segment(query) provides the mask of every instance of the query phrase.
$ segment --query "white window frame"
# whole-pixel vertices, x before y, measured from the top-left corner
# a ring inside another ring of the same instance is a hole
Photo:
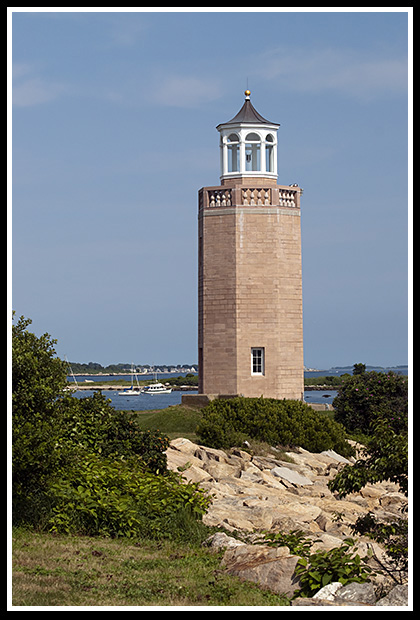
[[[265,347],[251,347],[251,376],[263,376],[265,373]]]

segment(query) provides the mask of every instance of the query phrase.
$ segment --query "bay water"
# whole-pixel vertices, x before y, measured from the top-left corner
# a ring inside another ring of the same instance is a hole
[[[139,411],[163,409],[175,405],[181,404],[182,394],[198,394],[197,390],[186,391],[174,390],[169,394],[153,394],[141,393],[137,395],[130,395],[120,394],[121,390],[107,390],[103,391],[104,396],[110,400],[113,407],[117,410]],[[308,403],[331,404],[337,394],[337,390],[304,390],[304,400]],[[131,375],[84,375],[76,377],[77,382],[86,387],[86,383],[93,380],[103,382],[123,380],[131,382]],[[305,371],[305,377],[330,376],[338,376],[347,372],[352,374],[352,368],[336,368],[328,370]],[[188,373],[158,373],[160,374],[138,375],[140,380],[156,380],[163,383],[169,378],[184,376]],[[368,367],[367,370],[376,370],[381,373],[390,370],[404,374],[408,374],[407,367],[388,368],[390,369]],[[73,395],[79,399],[93,394],[93,390],[84,389],[74,391]],[[68,377],[70,384],[74,381],[72,377]]]

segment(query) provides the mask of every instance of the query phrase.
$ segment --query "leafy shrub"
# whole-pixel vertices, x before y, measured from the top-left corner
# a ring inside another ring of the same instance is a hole
[[[310,549],[314,541],[306,537],[305,533],[300,530],[292,530],[288,533],[280,532],[266,532],[263,541],[266,546],[277,547],[287,546],[291,554],[303,557],[308,557],[310,554]]]
[[[371,424],[374,418],[379,412],[394,417],[395,431],[404,430],[408,407],[408,384],[407,377],[396,374],[392,372],[382,373],[373,371],[346,377],[342,385],[338,390],[338,394],[333,403],[335,414],[335,419],[342,424],[348,431],[353,432],[357,431],[368,435],[372,431]],[[400,420],[400,428],[396,428]]]
[[[380,521],[370,511],[367,514],[359,517],[351,527],[352,532],[361,535],[367,536],[371,538],[384,546],[387,554],[397,570],[406,571],[408,567],[408,520],[402,518],[388,519],[386,522]]]
[[[281,400],[258,398],[241,398],[227,400],[219,399],[213,401],[202,410],[202,416],[196,432],[204,444],[217,448],[227,448],[242,444],[245,439],[254,439],[274,445],[282,445],[292,447],[301,447],[313,453],[333,449],[345,456],[353,455],[353,449],[345,439],[345,434],[342,426],[324,415],[315,411],[305,403],[293,400]]]
[[[295,569],[295,573],[299,578],[301,588],[294,595],[305,597],[311,597],[323,587],[333,582],[339,582],[345,585],[351,582],[363,583],[369,580],[372,569],[366,564],[366,558],[362,558],[351,549],[354,545],[353,539],[346,539],[341,546],[329,550],[323,551],[319,550],[307,557],[300,558]]]
[[[187,511],[196,518],[200,517],[206,510],[209,500],[196,484],[185,484],[177,473],[170,472],[165,476],[159,476],[144,470],[144,466],[140,459],[133,457],[127,460],[108,459],[88,453],[63,472],[61,479],[51,486],[51,502],[54,504],[48,525],[50,531],[62,533],[75,533],[87,535],[124,536],[130,537],[135,535],[164,536],[167,522],[178,513]]]
[[[408,416],[403,414],[397,415],[390,413],[383,413],[375,415],[372,420],[363,455],[353,466],[346,465],[328,485],[330,490],[338,492],[342,496],[352,492],[357,492],[369,482],[373,483],[388,480],[399,484],[401,491],[407,495],[408,491]]]
[[[105,398],[100,392],[96,392],[90,397],[79,399],[68,396],[60,400],[58,404],[62,424],[61,433],[61,444],[73,447],[78,446],[86,450],[108,457],[112,455],[122,457],[139,456],[150,471],[161,473],[165,472],[167,463],[165,451],[169,445],[169,438],[158,431],[140,431],[129,413],[117,411],[110,405],[110,400]]]
[[[277,547],[287,546],[292,554],[300,557],[294,573],[299,577],[300,589],[295,591],[294,597],[311,597],[319,590],[330,583],[337,581],[345,585],[351,582],[357,582],[362,583],[368,580],[372,570],[367,563],[367,557],[363,558],[353,551],[354,541],[350,538],[345,539],[340,547],[333,548],[329,550],[321,550],[311,553],[311,547],[315,541],[306,537],[304,532],[297,530],[293,530],[288,533],[282,532],[275,533],[266,531],[264,538],[264,544]]]

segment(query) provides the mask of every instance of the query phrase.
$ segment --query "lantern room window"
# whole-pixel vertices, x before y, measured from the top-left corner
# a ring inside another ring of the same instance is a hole
[[[228,147],[228,172],[235,172],[239,171],[239,138],[237,134],[230,134],[227,139]]]
[[[269,133],[266,137],[265,153],[266,159],[266,171],[269,172],[274,172],[274,140],[272,135],[270,134]]]
[[[245,139],[245,167],[246,171],[257,171],[261,170],[260,160],[261,144],[261,140],[259,135],[255,133],[249,133]]]

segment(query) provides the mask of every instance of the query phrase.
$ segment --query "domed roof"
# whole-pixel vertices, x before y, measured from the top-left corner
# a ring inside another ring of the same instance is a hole
[[[257,124],[272,125],[279,126],[279,123],[274,123],[266,119],[259,114],[252,104],[250,100],[250,91],[248,90],[244,92],[246,96],[245,101],[242,107],[236,115],[228,122],[219,124],[217,128],[227,125],[236,125],[242,123],[253,125]]]

